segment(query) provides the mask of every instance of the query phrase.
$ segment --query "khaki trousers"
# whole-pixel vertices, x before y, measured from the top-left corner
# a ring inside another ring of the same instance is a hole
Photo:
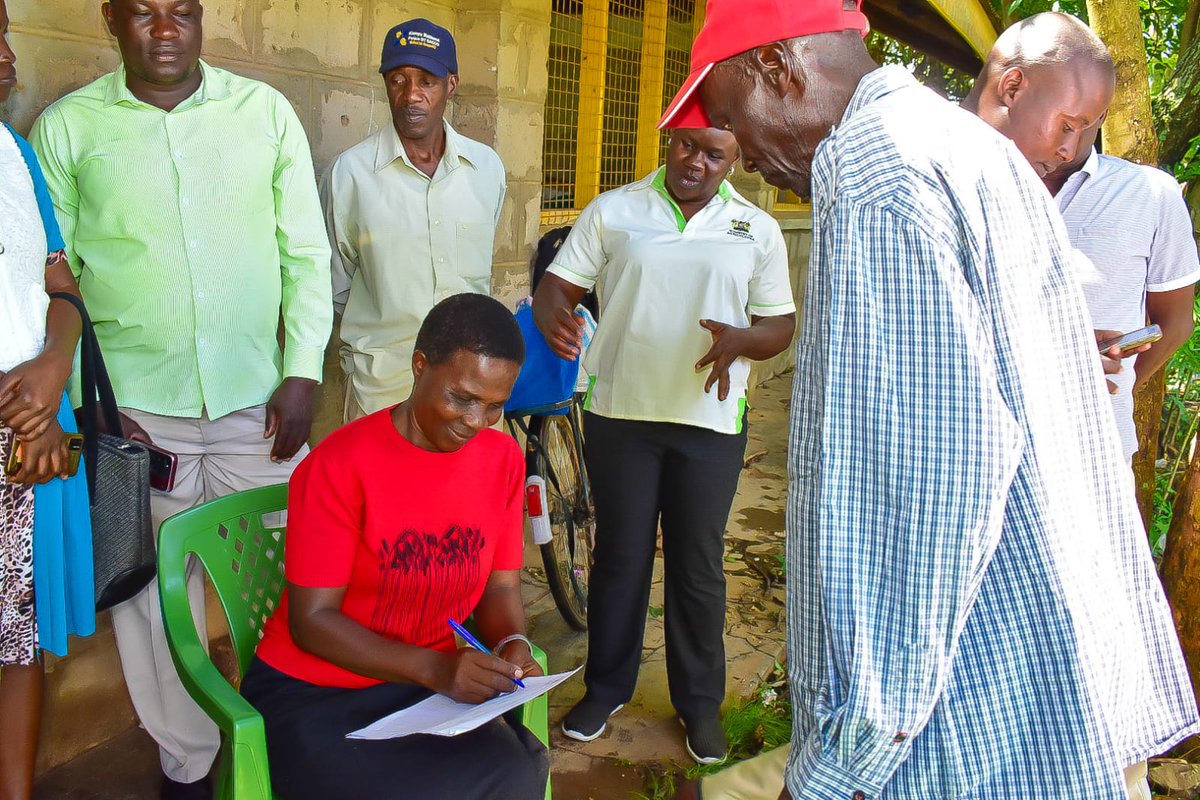
[[[162,770],[167,777],[183,783],[192,783],[208,775],[220,745],[217,727],[187,694],[174,667],[164,633],[156,579],[142,593],[112,609],[113,625],[127,687],[142,726],[159,745]],[[217,420],[167,417],[129,409],[121,410],[145,429],[155,444],[178,455],[175,489],[170,493],[152,492],[151,509],[155,530],[167,517],[201,503],[239,491],[287,481],[297,463],[308,451],[307,445],[288,463],[273,463],[270,458],[272,440],[264,439],[265,406],[256,406],[227,415]],[[188,586],[189,600],[201,640],[205,642],[204,584],[201,566],[193,560],[189,564]]]
[[[738,763],[714,775],[702,778],[700,792],[701,800],[778,800],[784,785],[783,775],[787,762],[790,746],[784,745],[775,749]],[[1147,782],[1147,764],[1143,762],[1128,768],[1125,772],[1128,800],[1151,800],[1152,796]]]
[[[343,423],[348,423],[367,415],[365,411],[359,404],[354,393],[352,377],[349,375],[345,375],[345,395],[343,413]]]

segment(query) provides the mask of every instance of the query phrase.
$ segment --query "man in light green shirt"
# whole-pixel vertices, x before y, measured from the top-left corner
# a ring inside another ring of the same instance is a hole
[[[406,399],[412,387],[411,362],[416,334],[426,314],[440,300],[463,291],[490,294],[494,237],[506,189],[504,166],[493,149],[459,134],[444,119],[446,105],[458,85],[455,44],[449,32],[425,19],[413,19],[393,27],[384,40],[381,68],[394,123],[338,156],[322,189],[333,254],[332,271],[335,307],[341,312],[342,366],[347,374],[346,421],[385,408]]]
[[[104,17],[121,50],[122,67],[49,106],[30,135],[47,174],[70,263],[95,324],[121,410],[125,436],[155,443],[179,456],[175,489],[151,497],[155,521],[213,497],[289,478],[291,458],[304,452],[312,418],[312,400],[332,322],[328,249],[307,140],[292,107],[275,89],[200,62],[202,8],[198,0],[112,0],[103,6]],[[219,743],[216,729],[179,684],[163,635],[155,582],[144,593],[113,609],[113,621],[130,695],[144,727],[160,743],[164,797],[209,797],[206,777]],[[190,587],[199,629],[203,630],[203,587],[197,572]]]

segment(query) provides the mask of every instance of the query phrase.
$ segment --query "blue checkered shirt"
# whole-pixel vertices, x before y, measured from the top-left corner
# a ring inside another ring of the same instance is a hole
[[[1070,242],[1050,197],[1016,149],[977,118],[920,87],[906,71],[888,66],[863,78],[838,128],[819,146],[813,166],[813,244],[793,396],[788,517],[789,649],[796,726],[786,781],[795,800],[1048,800],[1124,800],[1123,770],[1200,729],[1188,676],[1143,531],[1112,416],[1087,312],[1069,262]]]

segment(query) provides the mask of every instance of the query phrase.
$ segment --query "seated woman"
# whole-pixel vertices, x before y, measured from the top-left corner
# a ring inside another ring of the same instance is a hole
[[[456,737],[417,735],[382,741],[347,740],[345,734],[437,693],[474,704],[514,689],[513,678],[541,674],[529,651],[519,580],[523,548],[523,459],[516,441],[490,427],[498,421],[524,358],[524,345],[514,317],[499,302],[482,295],[460,293],[435,305],[418,331],[412,365],[415,385],[407,401],[350,423],[330,435],[300,464],[291,481],[285,559],[286,589],[242,684],[242,693],[264,716],[273,787],[283,798],[465,798],[519,800],[543,797],[548,767],[546,748],[510,715]],[[448,619],[462,620],[473,614],[478,637],[500,657],[457,646]]]

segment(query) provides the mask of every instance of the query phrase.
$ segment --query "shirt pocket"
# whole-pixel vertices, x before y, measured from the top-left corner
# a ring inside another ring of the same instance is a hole
[[[458,259],[458,271],[463,280],[469,284],[473,290],[482,293],[490,293],[495,226],[492,222],[458,222],[456,229],[456,247]]]
[[[1133,290],[1139,292],[1144,289],[1150,252],[1150,242],[1134,232],[1127,236],[1117,236],[1084,230],[1077,234],[1073,245],[1092,262],[1098,274],[1092,278],[1099,283],[1109,286],[1114,290]]]

